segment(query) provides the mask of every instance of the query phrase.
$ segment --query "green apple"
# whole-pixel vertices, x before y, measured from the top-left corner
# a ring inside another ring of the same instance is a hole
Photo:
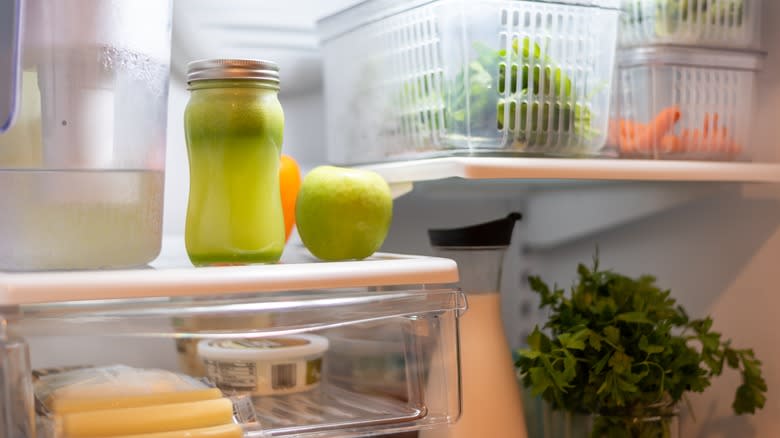
[[[319,259],[330,261],[356,259],[362,259],[370,256],[379,249],[386,237],[392,220],[392,198],[389,186],[381,176],[374,171],[326,166],[319,166],[308,173],[303,180],[296,202],[296,213],[297,229],[303,243],[310,252]]]

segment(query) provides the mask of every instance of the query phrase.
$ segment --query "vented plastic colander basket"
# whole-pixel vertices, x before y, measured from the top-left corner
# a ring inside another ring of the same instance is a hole
[[[749,160],[751,127],[756,72],[760,69],[765,54],[758,52],[689,48],[670,46],[657,46],[628,50],[619,54],[614,111],[608,143],[623,156],[644,158],[714,160]]]
[[[369,0],[319,22],[323,50],[329,161],[340,165],[448,155],[512,154],[516,155],[583,156],[598,154],[605,141],[620,3],[608,0],[562,1],[557,2],[466,0],[408,1]]]
[[[718,48],[757,48],[760,42],[760,34],[761,0],[623,0],[624,13],[621,18],[619,41],[620,47],[632,47],[651,44],[671,44]]]

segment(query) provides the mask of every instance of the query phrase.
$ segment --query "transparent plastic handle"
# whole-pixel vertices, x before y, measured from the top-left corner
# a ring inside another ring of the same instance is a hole
[[[34,402],[32,378],[28,346],[22,339],[14,338],[0,338],[0,409],[0,436],[10,438],[25,437],[23,438],[35,437]],[[0,324],[5,322],[0,317]]]
[[[0,0],[0,59],[8,59],[12,62],[0,62],[0,134],[10,129],[13,123],[19,108],[19,97],[21,90],[21,78],[20,57],[22,46],[22,0]]]
[[[22,6],[22,0],[0,0],[0,59],[10,59],[10,62],[0,62],[0,134],[6,132],[12,125],[18,110],[21,80],[20,69]]]

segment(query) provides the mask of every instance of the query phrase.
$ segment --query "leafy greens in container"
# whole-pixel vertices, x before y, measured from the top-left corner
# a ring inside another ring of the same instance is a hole
[[[453,81],[447,106],[451,110],[450,118],[454,124],[468,124],[473,132],[483,130],[487,132],[506,131],[509,135],[514,149],[543,153],[556,151],[556,147],[571,153],[570,148],[585,144],[598,134],[591,126],[591,111],[587,103],[577,101],[582,95],[562,67],[543,51],[541,46],[527,37],[512,39],[511,50],[494,50],[479,41],[473,45],[477,58],[469,64],[467,70],[459,73]]]
[[[644,26],[649,24],[657,37],[667,37],[681,33],[683,37],[691,37],[702,36],[706,33],[717,33],[721,31],[737,29],[747,25],[745,13],[745,0],[625,0],[623,6],[625,11],[624,18],[624,24],[631,26]]]
[[[410,132],[425,132],[429,129],[449,131],[443,142],[459,141],[455,133],[470,132],[473,137],[483,137],[489,144],[501,130],[506,132],[508,143],[504,147],[511,151],[537,154],[576,153],[589,147],[599,132],[592,127],[592,115],[587,96],[583,95],[564,70],[537,44],[526,38],[513,40],[510,51],[492,49],[480,41],[473,44],[476,57],[445,86],[443,91],[427,84],[443,80],[441,76],[419,85],[416,81],[404,83],[396,103],[397,108],[407,108],[398,115],[411,127]],[[441,121],[431,109],[442,109]]]

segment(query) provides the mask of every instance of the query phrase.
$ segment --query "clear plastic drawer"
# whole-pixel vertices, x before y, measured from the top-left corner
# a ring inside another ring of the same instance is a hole
[[[460,411],[457,329],[459,316],[467,309],[463,294],[450,286],[458,279],[454,262],[445,259],[380,255],[363,262],[285,264],[273,266],[15,274],[0,274],[0,393],[9,404],[0,416],[0,436],[19,438],[75,438],[104,436],[195,437],[354,437],[424,429],[454,423]],[[324,288],[301,288],[314,277]],[[104,290],[104,284],[118,285]],[[51,299],[56,292],[62,299]]]

